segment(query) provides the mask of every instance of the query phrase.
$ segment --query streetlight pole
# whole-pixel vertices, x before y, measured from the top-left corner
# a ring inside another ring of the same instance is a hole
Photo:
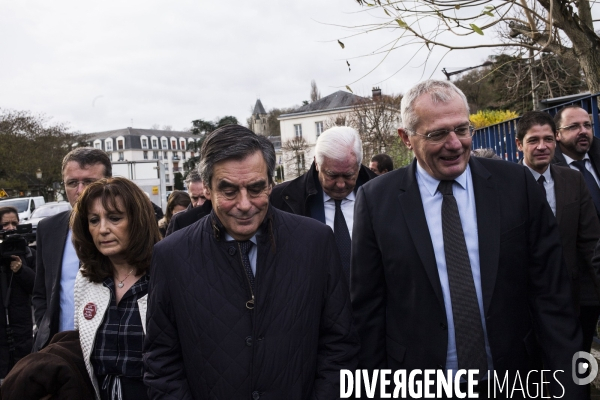
[[[486,61],[486,62],[480,65],[471,67],[452,72],[448,72],[447,73],[446,68],[441,69],[447,78],[447,80],[450,80],[450,76],[456,75],[469,70],[475,69],[480,67],[492,65],[494,63],[491,61]]]
[[[42,170],[38,167],[36,171],[36,177],[38,180],[38,194],[42,193],[41,192],[41,188],[43,185],[41,181],[43,174],[42,175]]]

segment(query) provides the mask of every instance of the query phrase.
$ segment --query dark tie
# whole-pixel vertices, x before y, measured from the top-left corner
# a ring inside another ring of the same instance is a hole
[[[246,274],[251,285],[253,292],[255,288],[255,277],[253,272],[251,266],[249,258],[249,252],[253,244],[249,239],[245,241],[239,241],[237,242],[240,248],[242,261]]]
[[[542,175],[541,174],[537,181],[538,184],[542,191],[544,195],[544,198],[547,198],[547,194],[544,185],[545,179],[546,178]]]
[[[598,214],[600,215],[600,189],[593,175],[589,172],[585,166],[585,160],[578,161],[574,161],[570,163],[582,172],[584,179],[592,198]]]
[[[443,196],[442,211],[442,228],[447,271],[449,283],[455,331],[455,336],[459,369],[478,369],[480,380],[488,370],[484,338],[480,312],[467,249],[456,200],[453,194],[452,187],[453,181],[441,181],[438,187]]]
[[[344,272],[349,283],[350,275],[350,264],[351,244],[351,240],[345,219],[341,209],[341,204],[342,200],[335,200],[334,234],[341,258]]]

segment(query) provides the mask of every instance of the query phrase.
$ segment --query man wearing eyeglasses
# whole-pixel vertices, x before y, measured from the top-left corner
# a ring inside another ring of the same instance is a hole
[[[564,166],[568,166],[581,172],[592,197],[598,215],[600,218],[600,182],[599,178],[600,174],[600,142],[594,140],[593,126],[587,111],[580,107],[575,105],[569,105],[560,110],[554,117],[557,128],[557,132],[556,139],[558,144],[553,161],[553,163]]]
[[[35,318],[38,329],[34,343],[33,351],[38,351],[45,347],[57,332],[74,329],[74,286],[75,278],[79,269],[79,262],[71,241],[71,232],[69,228],[70,210],[41,220],[36,231],[37,258],[36,267],[36,275],[32,300]],[[66,195],[72,207],[87,185],[97,180],[112,176],[112,166],[108,155],[102,150],[84,147],[73,150],[64,157],[62,164],[62,173]]]
[[[469,108],[464,94],[450,82],[429,80],[418,84],[407,92],[401,103],[402,128],[398,131],[405,145],[414,152],[415,160],[408,166],[388,173],[363,185],[357,193],[354,220],[351,274],[351,293],[355,319],[361,341],[359,368],[415,371],[432,370],[452,371],[477,370],[478,391],[486,398],[488,382],[496,377],[514,382],[518,372],[523,378],[530,370],[536,335],[545,351],[545,367],[553,371],[560,370],[550,382],[550,393],[560,397],[564,387],[566,399],[582,399],[585,393],[571,379],[571,359],[580,350],[581,333],[572,303],[567,271],[563,261],[558,230],[551,210],[531,174],[523,166],[503,161],[470,157],[473,130],[469,123]]]

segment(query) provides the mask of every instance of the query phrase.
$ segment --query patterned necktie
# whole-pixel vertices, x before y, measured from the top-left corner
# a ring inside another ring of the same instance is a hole
[[[251,266],[249,258],[249,252],[253,244],[249,239],[245,241],[239,241],[237,242],[240,248],[242,261],[246,274],[250,282],[253,292],[255,288],[255,277],[253,272]]]
[[[452,187],[453,181],[441,181],[438,187],[443,196],[442,211],[442,228],[447,271],[449,283],[455,331],[455,336],[459,369],[479,369],[479,380],[488,371],[483,330],[479,307],[467,249],[456,200],[453,194]]]
[[[600,215],[600,189],[593,175],[587,169],[585,166],[585,159],[578,161],[573,161],[571,164],[581,171],[582,175],[590,193],[598,214]]]
[[[341,204],[342,200],[334,200],[335,204],[334,233],[336,241],[341,258],[344,273],[349,283],[350,275],[350,266],[351,244],[351,240],[345,219],[341,209]]]
[[[537,181],[538,184],[542,191],[544,195],[544,199],[545,197],[546,199],[547,193],[544,186],[545,179],[546,178],[542,175],[541,174]]]

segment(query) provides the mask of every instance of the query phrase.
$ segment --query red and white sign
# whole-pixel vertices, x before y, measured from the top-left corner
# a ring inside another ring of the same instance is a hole
[[[90,320],[96,315],[97,308],[95,304],[90,302],[91,303],[86,304],[83,310],[83,315],[85,319]]]

